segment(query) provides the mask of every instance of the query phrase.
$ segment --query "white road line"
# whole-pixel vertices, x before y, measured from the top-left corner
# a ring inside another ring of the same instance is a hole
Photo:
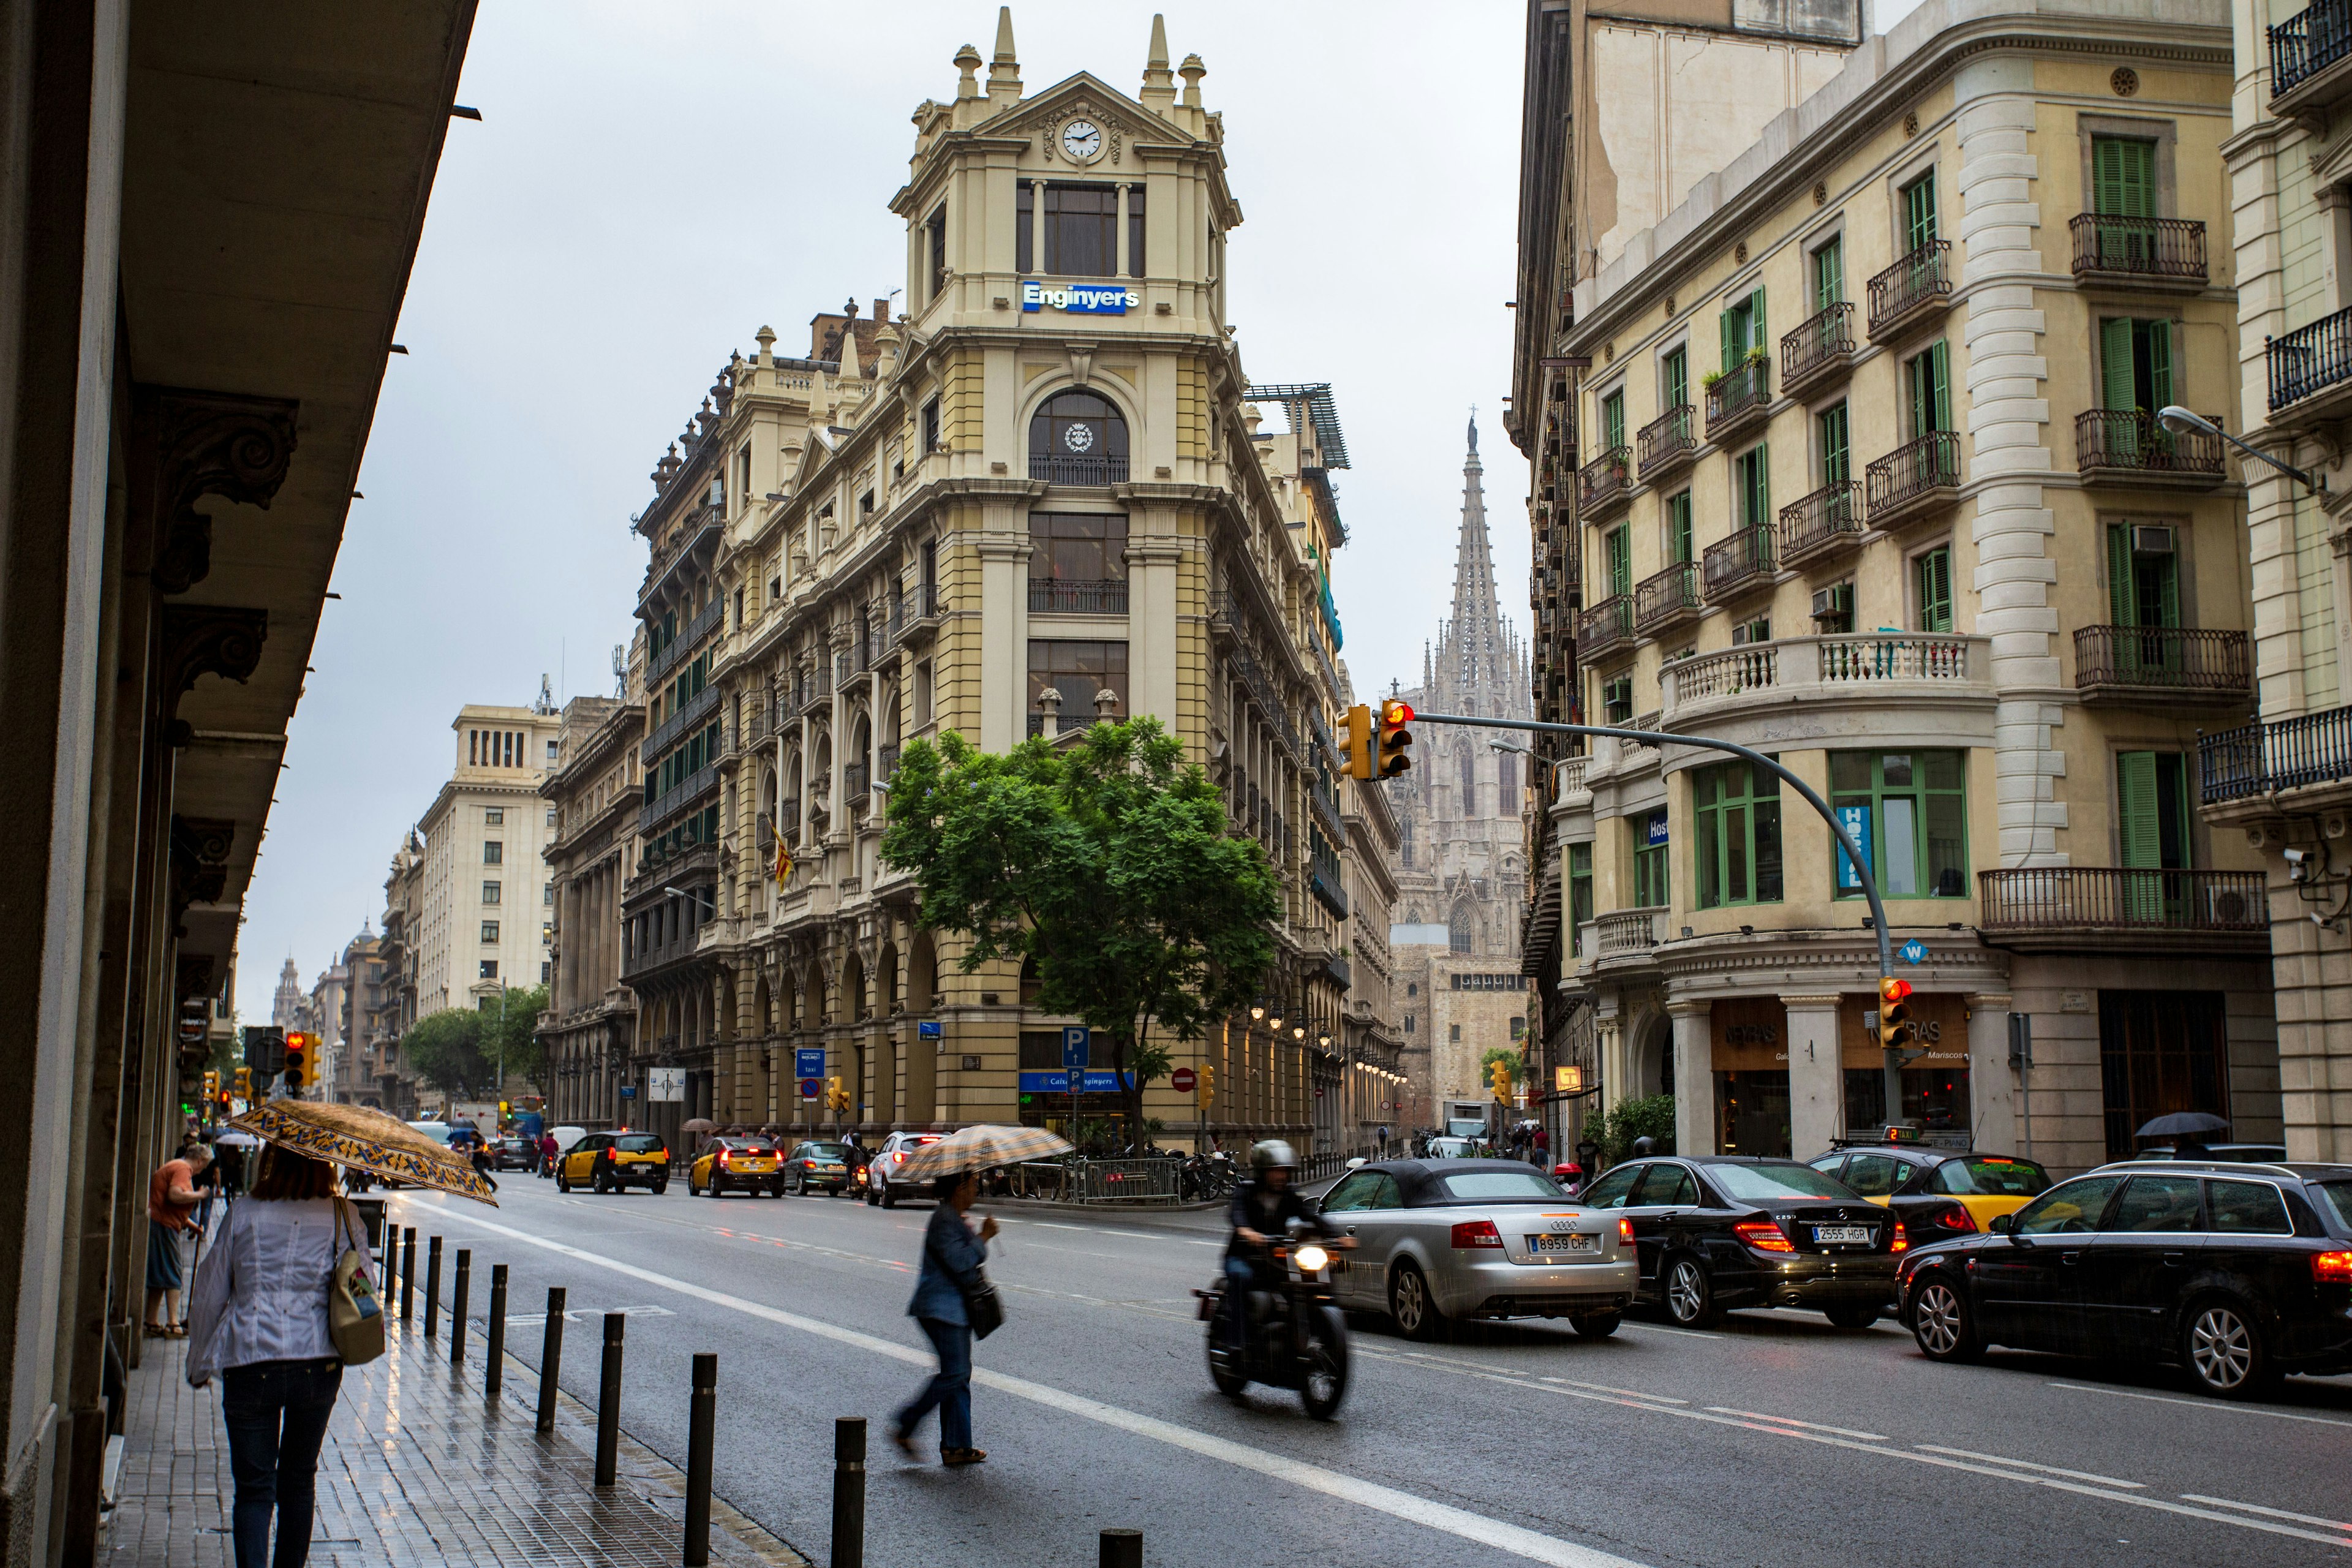
[[[1720,1340],[1728,1336],[1717,1333],[1685,1329],[1647,1321],[1637,1322],[1629,1320],[1622,1324],[1621,1331],[1633,1330],[1642,1333],[1663,1333],[1706,1340]]]
[[[2239,1510],[2263,1516],[2352,1532],[2352,1523],[2330,1520],[2228,1500],[2195,1494],[2181,1494],[2185,1500]]]
[[[1688,1405],[1688,1400],[1603,1385],[1549,1376],[1545,1376],[1542,1382],[1604,1393],[1623,1394],[1653,1403],[1672,1405]]]
[[[1708,1406],[1707,1410],[1716,1414],[1771,1422],[1783,1426],[1832,1434],[1867,1442],[1884,1442],[1887,1440],[1885,1435],[1859,1431],[1800,1420],[1796,1418],[1718,1406]]]
[[[1916,1447],[1930,1452],[2048,1473],[2104,1485],[2130,1489],[2145,1489],[2144,1483],[2027,1461],[1929,1444],[1914,1444]]]
[[[1002,1393],[1228,1464],[1556,1568],[1643,1568],[1632,1561],[1345,1474],[1020,1378],[976,1368],[972,1381]],[[929,1352],[759,1303],[450,1209],[443,1216],[722,1307],[915,1366],[931,1366]]]
[[[2218,1414],[2242,1414],[2313,1424],[2352,1426],[2352,1421],[2262,1408],[2210,1399],[2184,1398],[2053,1381],[2048,1385],[2059,1389],[2178,1405]]]

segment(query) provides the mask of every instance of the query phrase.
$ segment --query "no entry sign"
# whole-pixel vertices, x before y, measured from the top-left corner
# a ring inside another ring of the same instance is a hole
[[[1178,1093],[1190,1093],[1195,1089],[1196,1076],[1192,1068],[1179,1068],[1171,1074],[1171,1088]]]

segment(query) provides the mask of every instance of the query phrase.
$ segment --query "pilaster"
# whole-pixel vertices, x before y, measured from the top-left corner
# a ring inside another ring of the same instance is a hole
[[[1784,994],[1780,997],[1786,1013],[1786,1036],[1790,1089],[1791,1149],[1799,1158],[1807,1158],[1826,1148],[1843,1131],[1843,1093],[1839,1022],[1842,996],[1833,994]]]
[[[1717,1127],[1712,1063],[1711,1002],[1705,1000],[1675,1000],[1668,1003],[1675,1057],[1676,1152],[1687,1156],[1717,1152]]]

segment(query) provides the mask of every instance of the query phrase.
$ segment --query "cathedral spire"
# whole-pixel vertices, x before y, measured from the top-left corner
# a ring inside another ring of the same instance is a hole
[[[1477,451],[1475,408],[1468,423],[1464,489],[1452,613],[1436,673],[1438,689],[1455,711],[1518,717],[1531,705],[1528,692],[1514,689],[1515,675],[1500,616],[1483,492],[1483,466]]]

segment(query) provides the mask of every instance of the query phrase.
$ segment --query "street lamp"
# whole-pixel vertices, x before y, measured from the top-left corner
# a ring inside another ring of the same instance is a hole
[[[2325,492],[2324,476],[2316,478],[2303,470],[2271,457],[2227,432],[2205,418],[2179,405],[2165,405],[2158,410],[2157,419],[2164,429],[2175,436],[2195,432],[2216,436],[2246,454],[2298,480],[2312,493]]]
[[[1572,755],[1553,759],[1546,759],[1528,748],[1504,742],[1489,742],[1490,749],[1498,752],[1507,752],[1525,756],[1549,768],[1555,781],[1559,768],[1578,758]],[[1547,801],[1556,794],[1556,789],[1549,789],[1544,793]]]

